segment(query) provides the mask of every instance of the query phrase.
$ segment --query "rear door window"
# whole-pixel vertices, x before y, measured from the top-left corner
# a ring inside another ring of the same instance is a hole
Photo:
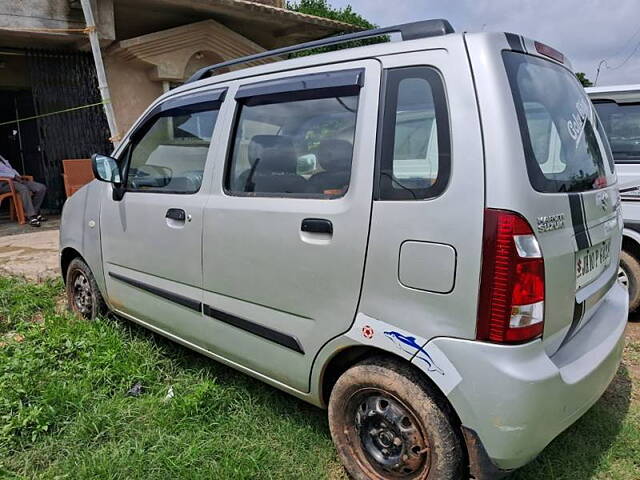
[[[615,160],[622,163],[630,162],[635,163],[640,162],[640,104],[636,103],[632,104],[620,104],[610,101],[595,101],[594,103],[607,135]]]
[[[578,192],[602,188],[615,182],[615,174],[605,135],[594,109],[585,92],[571,72],[556,64],[536,57],[520,53],[505,51],[503,56],[516,108],[527,165],[528,174],[533,187],[540,192],[556,193],[561,192]]]
[[[239,105],[233,140],[233,148],[227,167],[225,182],[225,191],[233,195],[294,197],[331,199],[341,197],[347,192],[350,182],[359,96],[364,73],[358,69],[274,80],[241,87],[236,95]]]

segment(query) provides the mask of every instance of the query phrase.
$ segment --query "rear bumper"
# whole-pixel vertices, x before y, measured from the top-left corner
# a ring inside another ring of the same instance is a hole
[[[457,369],[462,379],[458,385],[448,396],[466,429],[473,430],[490,460],[499,470],[509,470],[523,466],[535,457],[559,434],[586,412],[601,397],[618,369],[622,354],[627,316],[628,295],[626,290],[616,282],[604,298],[598,310],[587,324],[553,356],[547,356],[541,341],[536,341],[522,346],[504,346],[458,339],[438,338],[428,343],[438,347]]]

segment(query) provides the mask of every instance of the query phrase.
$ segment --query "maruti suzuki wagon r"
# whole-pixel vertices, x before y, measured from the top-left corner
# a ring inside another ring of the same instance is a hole
[[[493,478],[526,464],[597,401],[617,371],[622,351],[629,296],[617,279],[622,223],[614,165],[601,122],[563,54],[548,46],[510,33],[455,33],[447,21],[431,20],[289,47],[205,68],[185,84],[154,101],[111,156],[93,156],[95,180],[70,198],[64,208],[61,231],[61,266],[72,310],[90,318],[107,309],[328,411],[331,435],[343,464],[354,479],[424,479]],[[266,63],[265,58],[340,42],[399,33],[403,39]]]

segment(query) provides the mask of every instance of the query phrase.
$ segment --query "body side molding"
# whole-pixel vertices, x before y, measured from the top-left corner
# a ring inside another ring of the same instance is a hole
[[[299,341],[296,337],[290,335],[256,323],[251,321],[214,308],[204,303],[203,308],[203,313],[210,317],[273,342],[302,354],[305,353]]]
[[[187,308],[197,311],[201,311],[202,307],[201,302],[194,300],[142,282],[109,271],[109,276],[115,279],[128,284],[134,287],[148,292],[165,299],[181,305]]]

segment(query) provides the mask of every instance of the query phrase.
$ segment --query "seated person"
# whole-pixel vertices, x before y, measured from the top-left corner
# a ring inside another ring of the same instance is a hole
[[[0,177],[5,177],[13,180],[15,190],[20,196],[25,214],[29,220],[29,224],[33,227],[40,227],[42,222],[47,220],[40,213],[40,209],[47,191],[46,185],[32,181],[27,178],[20,175],[10,164],[5,158],[0,155]],[[10,186],[8,182],[0,182],[0,194],[10,192]],[[30,194],[33,193],[33,198]]]
[[[308,180],[308,192],[322,194],[330,196],[342,196],[347,190],[349,185],[350,177],[351,163],[353,155],[353,146],[349,141],[337,139],[325,139],[320,143],[316,157],[319,165],[324,171],[315,174]]]

